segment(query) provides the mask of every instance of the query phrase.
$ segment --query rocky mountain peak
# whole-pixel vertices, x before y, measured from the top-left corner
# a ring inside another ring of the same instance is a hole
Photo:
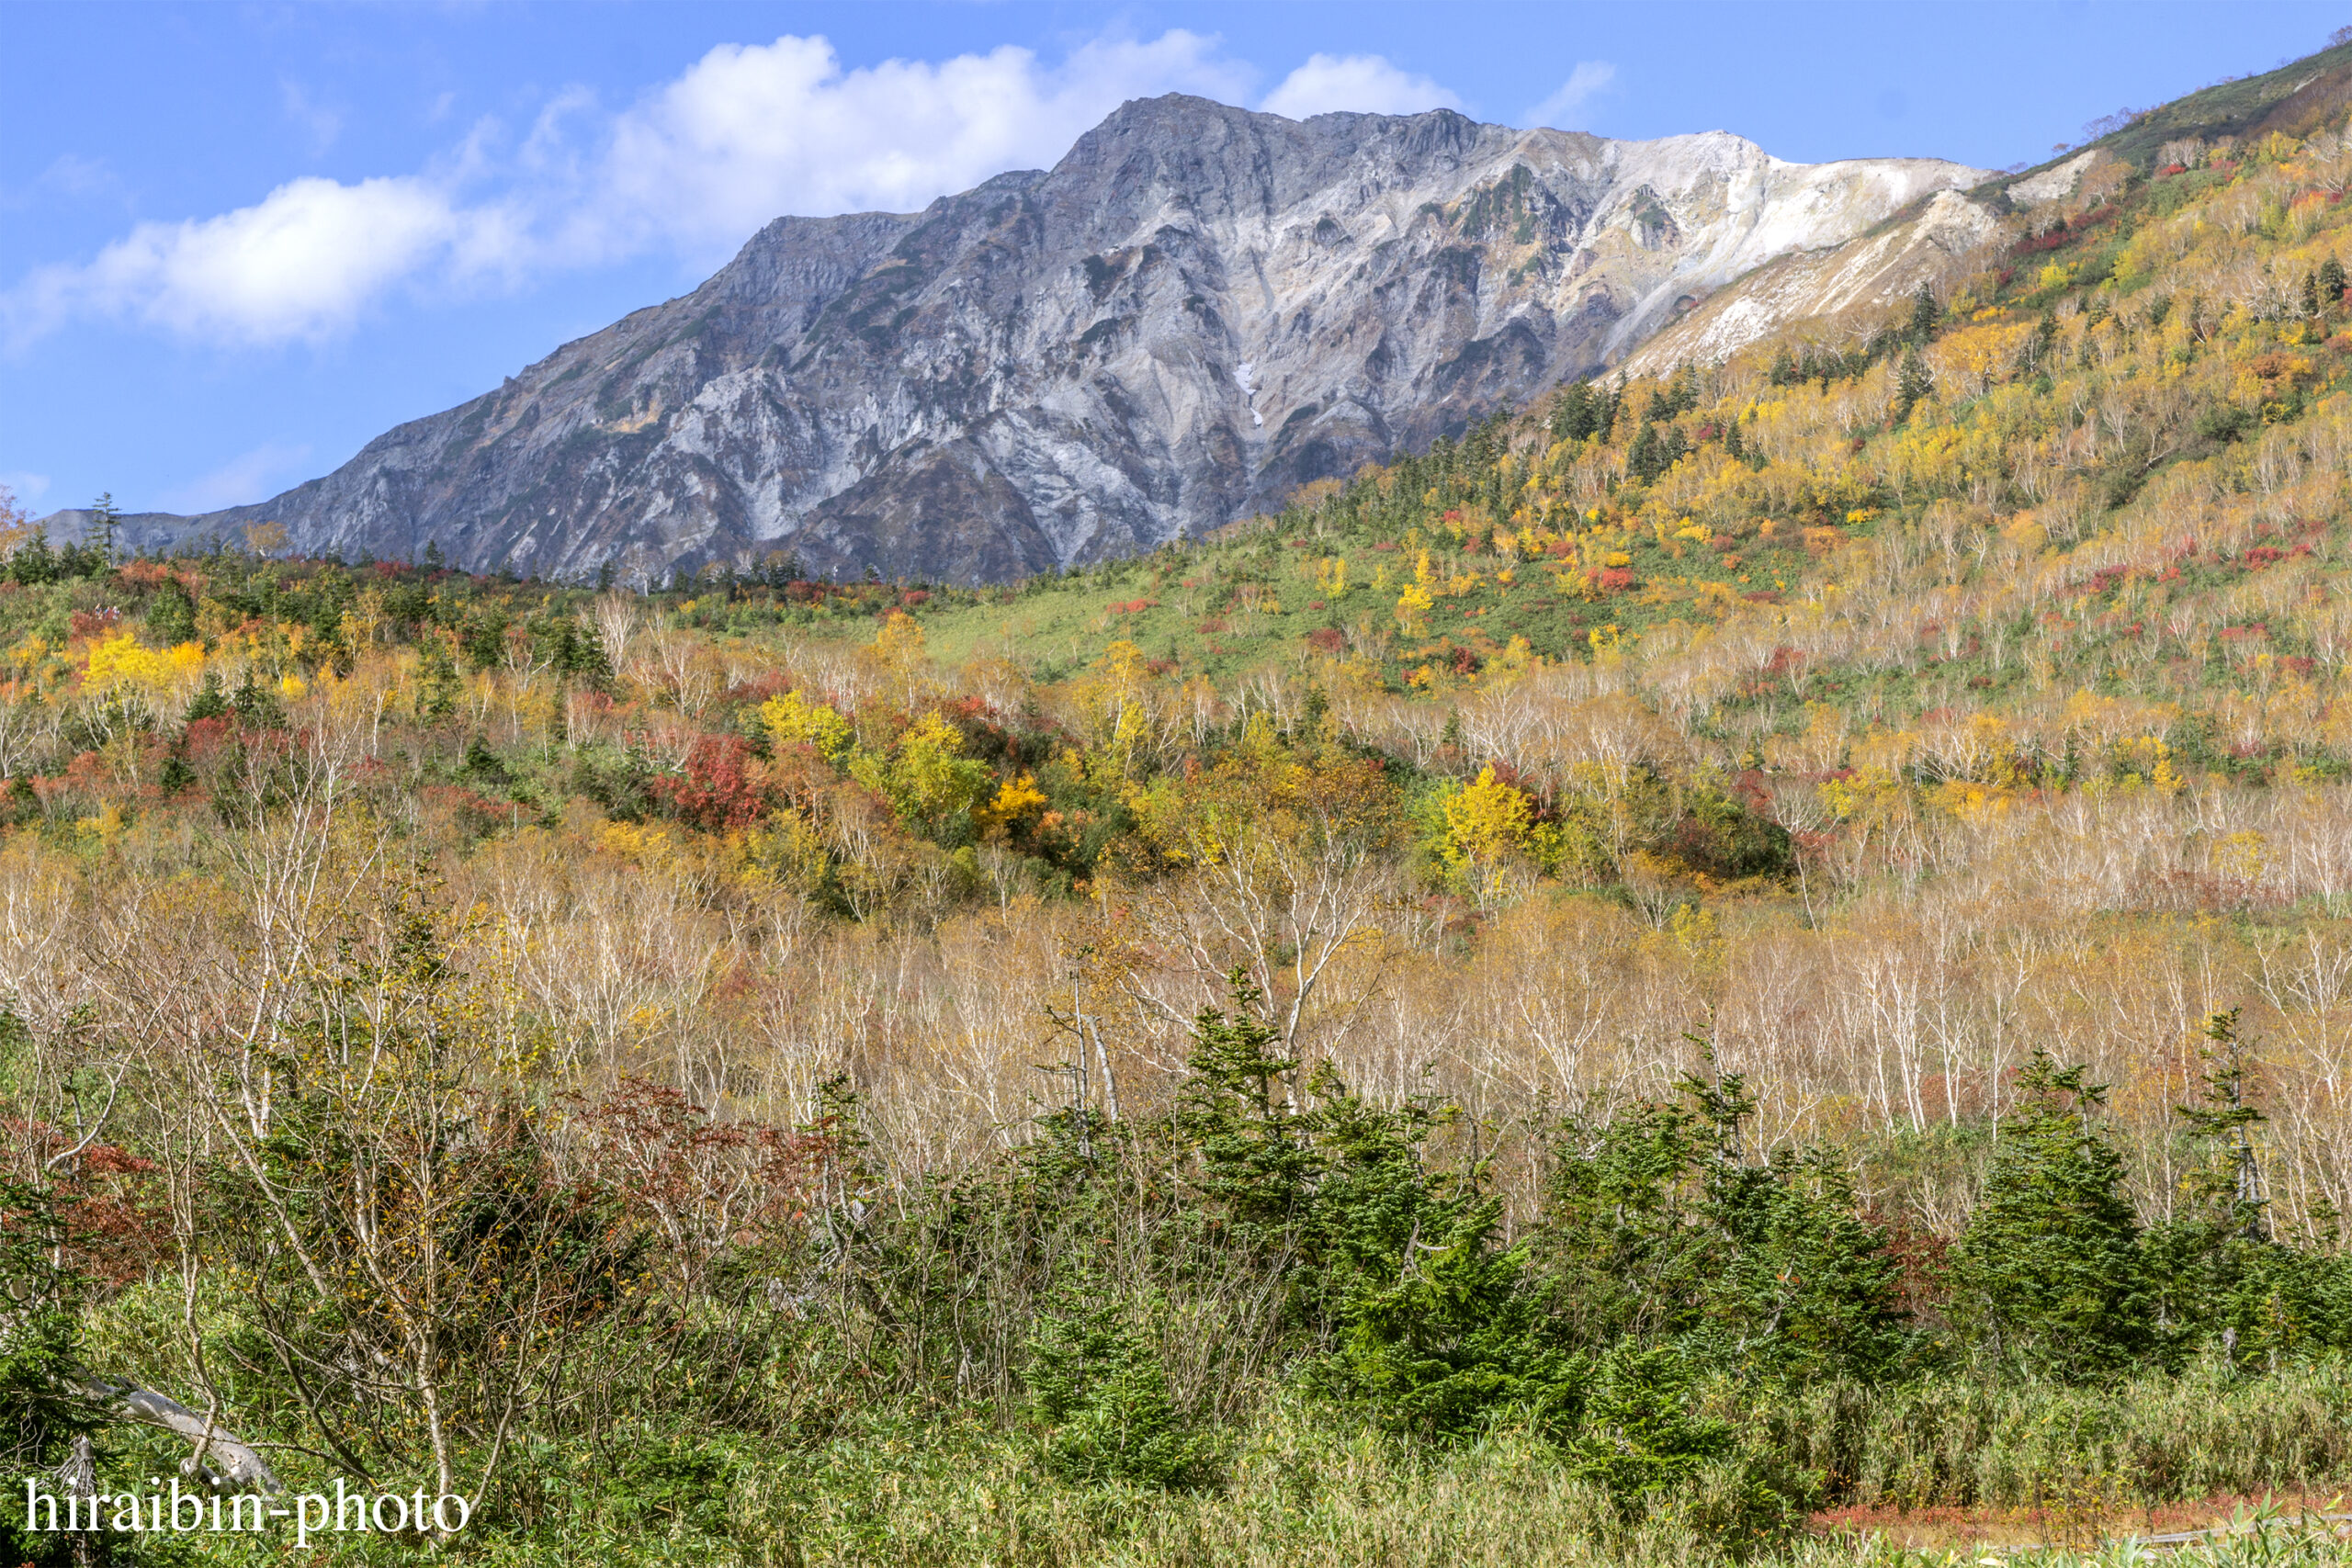
[[[1641,142],[1480,123],[1451,111],[1288,118],[1174,95],[1130,102],[1082,136],[1051,170],[1007,173],[914,213],[776,219],[701,288],[562,347],[481,399],[387,433],[337,471],[263,503],[192,519],[133,518],[132,537],[153,546],[275,518],[304,550],[405,557],[435,541],[450,559],[581,577],[609,564],[639,579],[712,562],[745,566],[790,551],[808,570],[996,580],[1151,547],[1272,504],[1293,488],[1418,446],[1560,380],[1610,365],[1717,288],[1775,257],[1839,243],[1930,192],[1972,184],[1978,172],[1927,159],[1791,165],[1722,130]]]

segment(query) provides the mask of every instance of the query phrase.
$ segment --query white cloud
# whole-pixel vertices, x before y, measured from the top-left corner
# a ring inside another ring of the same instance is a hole
[[[28,471],[0,471],[0,491],[13,496],[17,503],[29,507],[50,489],[51,476]],[[0,511],[6,511],[5,505],[0,505]]]
[[[277,479],[299,472],[311,449],[308,446],[287,446],[272,443],[264,445],[240,456],[203,476],[166,491],[160,499],[164,509],[188,513],[209,512],[234,505],[264,500],[282,487]]]
[[[239,345],[322,340],[348,328],[387,289],[435,264],[460,276],[481,272],[512,245],[500,235],[495,209],[462,210],[440,184],[417,176],[393,176],[346,185],[317,176],[288,181],[255,205],[209,219],[139,224],[85,265],[43,267],[0,299],[0,321],[18,343],[81,316],[127,320],[186,337]]]
[[[1525,112],[1524,122],[1528,126],[1571,130],[1584,129],[1584,109],[1589,101],[1612,85],[1615,75],[1614,65],[1604,62],[1578,62],[1563,85]]]
[[[707,267],[777,215],[914,209],[1007,169],[1046,165],[1125,99],[1178,91],[1239,102],[1255,73],[1218,54],[1216,39],[1174,28],[1151,40],[1098,38],[1050,67],[1023,48],[846,69],[826,39],[785,36],[767,45],[723,45],[624,111],[608,113],[582,88],[558,93],[516,147],[490,121],[425,171],[345,184],[322,178],[293,179],[254,205],[213,217],[140,224],[85,263],[51,265],[0,293],[0,341],[18,345],[75,319],[119,319],[193,340],[243,347],[320,341],[346,331],[394,289],[514,286],[534,271],[596,264],[662,248]],[[290,86],[285,108],[322,139],[340,128]]]
[[[1247,69],[1216,57],[1214,39],[1173,29],[1150,41],[1096,39],[1049,69],[1027,50],[1009,46],[937,62],[899,60],[846,71],[825,39],[785,37],[767,46],[722,45],[613,123],[588,225],[610,243],[634,247],[657,231],[695,245],[737,244],[776,215],[912,209],[1005,170],[1050,165],[1083,132],[1128,98],[1181,91],[1233,101],[1247,85]]]
[[[1400,115],[1442,107],[1461,109],[1461,99],[1426,76],[1410,74],[1379,55],[1335,56],[1317,52],[1288,75],[1261,104],[1262,110],[1299,120],[1324,113],[1341,111]]]

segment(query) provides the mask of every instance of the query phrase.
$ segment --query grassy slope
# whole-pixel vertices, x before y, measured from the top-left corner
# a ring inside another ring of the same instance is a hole
[[[949,660],[981,652],[1014,658],[1048,681],[1087,666],[1121,637],[1181,672],[1225,680],[1258,665],[1296,662],[1317,630],[1345,633],[1351,651],[1374,654],[1380,682],[1399,693],[1416,689],[1415,671],[1491,660],[1517,635],[1545,659],[1589,658],[1597,627],[1637,633],[1670,621],[1702,625],[1753,615],[1756,600],[1810,601],[1826,576],[1822,560],[1839,545],[1916,522],[1938,496],[1934,487],[1901,501],[1882,490],[1851,507],[1816,503],[1781,507],[1705,544],[1627,518],[1645,498],[1622,490],[1599,501],[1603,515],[1628,525],[1606,542],[1634,575],[1631,588],[1604,587],[1553,564],[1517,563],[1514,582],[1500,580],[1503,562],[1476,549],[1478,510],[1455,486],[1428,503],[1378,502],[1361,483],[1343,495],[1226,529],[1225,536],[985,595],[937,594],[920,609],[935,650]],[[2095,293],[2138,312],[2160,293],[2145,280],[2098,288],[2136,231],[2221,197],[2253,166],[2136,180],[2113,203],[2078,220],[2075,231],[2015,259],[1967,301],[1973,313],[2019,323]],[[2173,136],[2308,121],[2333,106],[2352,74],[2352,45],[2277,72],[2205,90],[2102,141],[2138,162]],[[2286,420],[2352,383],[2352,355],[2278,332],[2227,346],[2231,355],[2279,347],[2309,356],[2316,369],[2290,409],[2262,408],[2253,427]],[[1466,585],[1405,626],[1394,605],[1419,548],[1430,545]],[[1753,380],[1773,345],[1745,354],[1718,378],[1735,385],[1719,422],[1774,393]],[[1544,461],[1536,409],[1500,438],[1522,454],[1514,479]],[[2217,593],[2239,581],[2227,562],[2210,562],[2171,590],[2176,597]],[[2225,457],[2230,442],[2189,438],[2157,469],[2132,476],[2135,492],[2172,464]],[[2026,423],[2063,424],[2064,387],[2033,389]],[[1935,421],[1961,432],[1981,421],[1983,400],[1949,398]],[[1351,583],[1343,597],[1326,594],[1312,576],[1315,562],[1345,557]],[[1883,427],[1857,436],[1852,454],[1865,464],[1905,433]],[[2344,520],[2334,516],[2301,542],[2333,556]],[[1474,520],[1468,551],[1443,518],[1466,507]],[[1251,614],[1238,591],[1246,587],[1280,608]],[[2095,586],[2103,608],[2130,584],[2109,580]],[[1637,410],[1660,388],[1636,383],[1627,403]],[[1817,455],[1806,466],[1826,487],[1832,466]],[[1635,422],[1629,414],[1614,433],[1618,457]],[[1710,420],[1704,406],[1681,421],[1687,430]],[[2044,282],[2041,269],[2056,264],[2066,276]],[[1375,592],[1372,574],[1385,568],[1390,582]]]

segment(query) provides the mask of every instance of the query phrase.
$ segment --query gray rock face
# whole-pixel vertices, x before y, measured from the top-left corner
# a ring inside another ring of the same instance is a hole
[[[776,220],[701,288],[564,346],[485,397],[389,432],[336,471],[263,503],[190,519],[136,517],[126,536],[152,547],[277,519],[301,549],[406,558],[433,541],[453,561],[576,578],[615,562],[626,581],[709,563],[752,566],[788,549],[810,570],[986,581],[1144,549],[1272,504],[1301,482],[1352,471],[1622,355],[1713,289],[1780,254],[1839,243],[1930,191],[1974,183],[1978,172],[1927,159],[1791,165],[1720,131],[1640,143],[1478,124],[1449,111],[1401,118],[1335,113],[1301,122],[1172,96],[1127,105],[1080,140],[1052,171],[1007,174],[914,214]]]

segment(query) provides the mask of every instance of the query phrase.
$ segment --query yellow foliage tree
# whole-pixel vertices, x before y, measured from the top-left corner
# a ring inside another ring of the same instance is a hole
[[[768,700],[760,710],[761,719],[773,739],[779,744],[808,744],[830,761],[837,761],[851,750],[854,733],[849,720],[830,705],[808,701],[797,688]]]

